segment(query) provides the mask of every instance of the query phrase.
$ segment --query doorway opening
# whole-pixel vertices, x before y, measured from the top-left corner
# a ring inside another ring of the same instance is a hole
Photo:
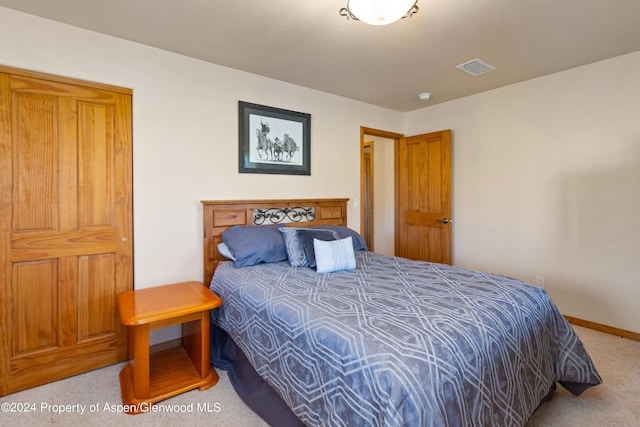
[[[361,232],[370,245],[370,249],[378,253],[433,262],[451,263],[451,129],[407,137],[401,134],[361,127]],[[392,166],[379,166],[381,160],[389,161],[393,159]],[[390,149],[387,153],[380,154],[379,147]]]
[[[361,127],[360,145],[361,149],[361,232],[370,250],[387,255],[395,255],[396,247],[397,189],[397,183],[396,168],[399,143],[405,135],[376,129]]]

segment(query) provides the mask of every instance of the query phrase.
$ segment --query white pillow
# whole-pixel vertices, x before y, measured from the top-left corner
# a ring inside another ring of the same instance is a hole
[[[223,256],[234,261],[235,261],[235,259],[228,247],[224,242],[222,242],[217,245],[219,253]]]
[[[326,273],[344,270],[356,269],[356,262],[351,235],[345,239],[329,241],[325,241],[314,239],[314,248],[317,270],[318,273]]]

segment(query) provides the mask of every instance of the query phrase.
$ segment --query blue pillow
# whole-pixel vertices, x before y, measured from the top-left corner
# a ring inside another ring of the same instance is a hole
[[[237,267],[242,267],[255,265],[261,263],[273,263],[287,260],[287,255],[284,242],[282,235],[279,230],[283,225],[275,225],[273,226],[233,226],[222,233],[222,239],[228,248],[235,261]]]
[[[339,234],[340,238],[343,239],[347,237],[352,237],[353,246],[355,251],[367,251],[368,249],[365,239],[356,231],[347,227],[341,226],[329,225],[324,226],[317,226],[317,228],[327,229],[335,231]]]

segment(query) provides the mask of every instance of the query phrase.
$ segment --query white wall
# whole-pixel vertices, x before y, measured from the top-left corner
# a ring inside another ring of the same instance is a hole
[[[448,128],[454,129],[454,261],[458,265],[512,275],[534,283],[536,276],[545,276],[548,291],[565,314],[639,332],[640,275],[640,118],[640,52],[402,115],[401,113],[219,66],[6,9],[0,8],[0,64],[133,88],[134,175],[134,280],[136,289],[183,280],[202,279],[202,199],[328,197],[359,198],[359,151],[360,125],[410,135]],[[311,113],[312,176],[258,175],[237,173],[237,100]],[[349,226],[359,230],[359,210],[349,204]]]
[[[359,161],[360,125],[402,132],[403,117],[400,113],[344,98],[257,76],[7,9],[0,7],[0,64],[125,87],[133,89],[134,281],[136,289],[180,281],[201,280],[203,273],[201,199],[297,198],[349,197],[349,226],[359,231],[360,213],[353,205],[353,200],[359,197]],[[238,104],[240,100],[311,114],[311,176],[238,174]]]
[[[538,275],[545,277],[545,287],[564,314],[640,333],[640,140],[640,52],[623,56],[405,114],[405,135],[411,135],[449,128],[453,130],[453,170],[454,264],[514,276],[534,284]]]
[[[402,114],[367,104],[234,70],[164,51],[6,9],[0,7],[0,64],[133,88],[135,285],[140,288],[181,280],[198,280],[202,278],[202,224],[200,200],[213,199],[348,197],[352,199],[359,197],[359,152],[360,125],[399,132],[403,124]],[[311,176],[238,174],[238,100],[247,101],[311,114]],[[349,203],[349,226],[359,230],[359,210]]]

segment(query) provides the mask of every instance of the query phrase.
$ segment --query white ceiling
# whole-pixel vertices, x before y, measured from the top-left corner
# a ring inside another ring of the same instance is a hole
[[[605,59],[640,50],[640,0],[418,0],[420,13],[387,26],[372,26],[340,16],[338,12],[348,0],[268,0],[243,2],[239,0],[0,0],[2,6],[197,58],[214,63],[404,112]],[[496,70],[478,77],[473,77],[457,69],[456,65],[477,58],[495,66]],[[422,92],[431,92],[431,101],[420,101],[417,95]]]

